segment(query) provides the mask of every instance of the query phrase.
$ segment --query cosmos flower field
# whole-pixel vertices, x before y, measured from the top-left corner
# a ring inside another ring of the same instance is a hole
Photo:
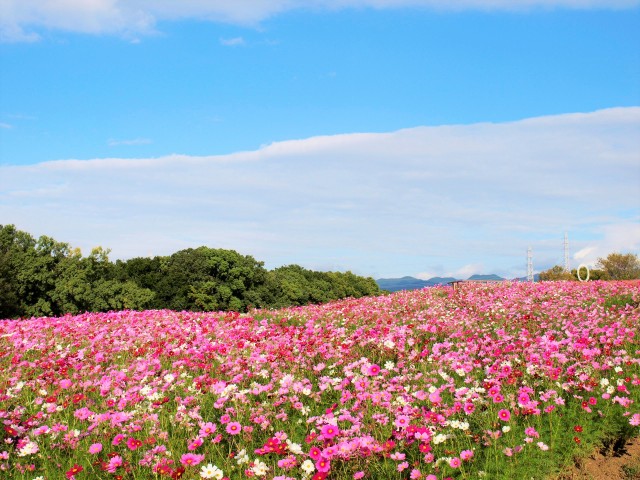
[[[633,303],[640,299],[639,282],[548,282],[444,287],[274,311],[255,310],[248,314],[157,311],[130,311],[0,322],[0,477],[15,479],[235,479],[254,478],[271,480],[338,479],[545,479],[571,460],[603,443],[640,436],[640,311]]]

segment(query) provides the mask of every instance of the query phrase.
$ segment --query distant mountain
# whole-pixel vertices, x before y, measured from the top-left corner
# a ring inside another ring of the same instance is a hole
[[[494,274],[483,275],[479,274],[475,274],[468,278],[468,280],[494,280],[498,281],[505,280],[504,278]]]
[[[433,277],[427,280],[424,280],[409,276],[399,278],[395,278],[377,279],[376,282],[381,289],[393,292],[404,290],[412,290],[439,285],[445,285],[458,279],[451,277]],[[490,280],[501,281],[506,279],[495,274],[475,274],[468,278],[468,280]],[[539,281],[539,274],[534,274],[534,281]],[[527,277],[523,277],[514,280],[523,281],[527,281]]]
[[[534,282],[539,282],[540,280],[539,274],[534,274],[533,278]],[[516,279],[516,280],[524,282],[528,281],[527,277],[525,276],[526,277],[521,277]]]
[[[393,292],[404,290],[412,290],[439,285],[447,284],[449,282],[457,280],[452,277],[434,277],[427,280],[424,280],[409,276],[406,276],[401,278],[377,279],[376,282],[381,289]]]

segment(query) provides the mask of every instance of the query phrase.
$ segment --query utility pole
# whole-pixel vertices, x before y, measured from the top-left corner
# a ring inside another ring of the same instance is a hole
[[[564,267],[567,272],[570,273],[569,254],[569,247],[568,234],[569,233],[565,232],[564,237]]]
[[[533,266],[532,253],[532,247],[529,246],[527,250],[527,281],[529,282],[533,282],[534,280]]]

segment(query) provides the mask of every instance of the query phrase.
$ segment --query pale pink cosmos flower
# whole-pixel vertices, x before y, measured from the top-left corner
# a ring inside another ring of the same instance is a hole
[[[418,469],[413,469],[410,474],[410,479],[412,480],[416,480],[422,478],[422,474],[420,470]]]
[[[227,424],[226,431],[228,433],[231,435],[236,435],[240,433],[241,433],[242,429],[241,423],[237,422],[231,422]]]
[[[405,461],[399,464],[398,463],[397,470],[398,472],[402,472],[403,471],[409,467],[409,463]]]
[[[119,467],[123,464],[123,460],[121,456],[117,455],[110,459],[108,464],[106,470],[111,473],[115,473],[118,467]]]
[[[460,467],[461,463],[461,462],[460,458],[456,457],[454,457],[450,459],[449,463],[450,467],[456,469]]]
[[[199,432],[199,436],[202,437],[206,437],[216,432],[216,426],[214,423],[210,422],[205,422],[207,423],[202,424]]]
[[[525,430],[525,434],[530,437],[539,438],[539,434],[534,427],[527,427]]]
[[[362,479],[365,475],[366,474],[362,471],[357,471],[359,472],[355,472],[353,476],[353,479],[356,480]]]
[[[95,443],[91,445],[90,446],[88,450],[90,454],[96,454],[102,451],[103,447],[101,443]]]
[[[462,450],[460,453],[460,458],[465,461],[467,461],[471,459],[474,455],[474,454],[473,450]]]
[[[408,416],[404,415],[398,415],[394,421],[394,425],[399,428],[404,428],[408,427],[410,419]]]

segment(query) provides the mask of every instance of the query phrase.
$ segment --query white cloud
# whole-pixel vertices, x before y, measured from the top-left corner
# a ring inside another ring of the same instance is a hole
[[[154,254],[167,254],[181,248],[203,245],[234,249],[265,261],[269,267],[292,263],[308,266],[333,265],[382,278],[419,273],[465,278],[474,273],[497,273],[509,278],[526,274],[526,247],[532,245],[536,272],[562,260],[562,234],[569,231],[572,252],[581,252],[583,262],[614,251],[638,251],[640,239],[640,107],[538,118],[508,123],[421,127],[380,134],[345,134],[274,143],[255,151],[219,156],[196,157],[180,155],[140,159],[63,160],[28,166],[0,166],[0,220],[37,235],[46,234],[87,250],[97,244],[112,248],[115,258]]]
[[[245,43],[244,39],[241,37],[233,37],[235,38],[231,38],[227,39],[223,38],[220,39],[220,43],[225,46],[237,46],[244,45]]]
[[[135,138],[133,139],[123,140],[109,139],[107,143],[109,147],[120,146],[127,146],[144,145],[151,144],[152,140],[145,138]]]
[[[483,263],[475,263],[471,264],[465,265],[454,272],[451,276],[464,279],[468,278],[475,274],[481,274],[485,272]]]
[[[588,242],[586,246],[575,253],[573,257],[576,261],[572,268],[576,268],[578,264],[585,264],[591,267],[595,266],[599,258],[604,258],[611,252],[640,254],[640,224],[638,218],[635,222],[622,222],[609,224],[601,226],[602,237],[596,241]]]
[[[10,129],[14,127],[10,124],[6,123],[0,123],[0,128],[5,129]]]
[[[357,7],[384,9],[413,7],[452,11],[467,10],[526,10],[534,8],[553,8],[586,9],[599,8],[614,9],[637,7],[640,2],[635,0],[461,0],[454,2],[447,0],[257,0],[238,1],[216,0],[38,0],[1,0],[0,5],[0,38],[6,41],[33,41],[39,39],[37,29],[42,28],[94,34],[116,34],[132,36],[154,32],[157,22],[167,20],[194,19],[241,24],[254,24],[279,13],[295,9],[333,10]]]

